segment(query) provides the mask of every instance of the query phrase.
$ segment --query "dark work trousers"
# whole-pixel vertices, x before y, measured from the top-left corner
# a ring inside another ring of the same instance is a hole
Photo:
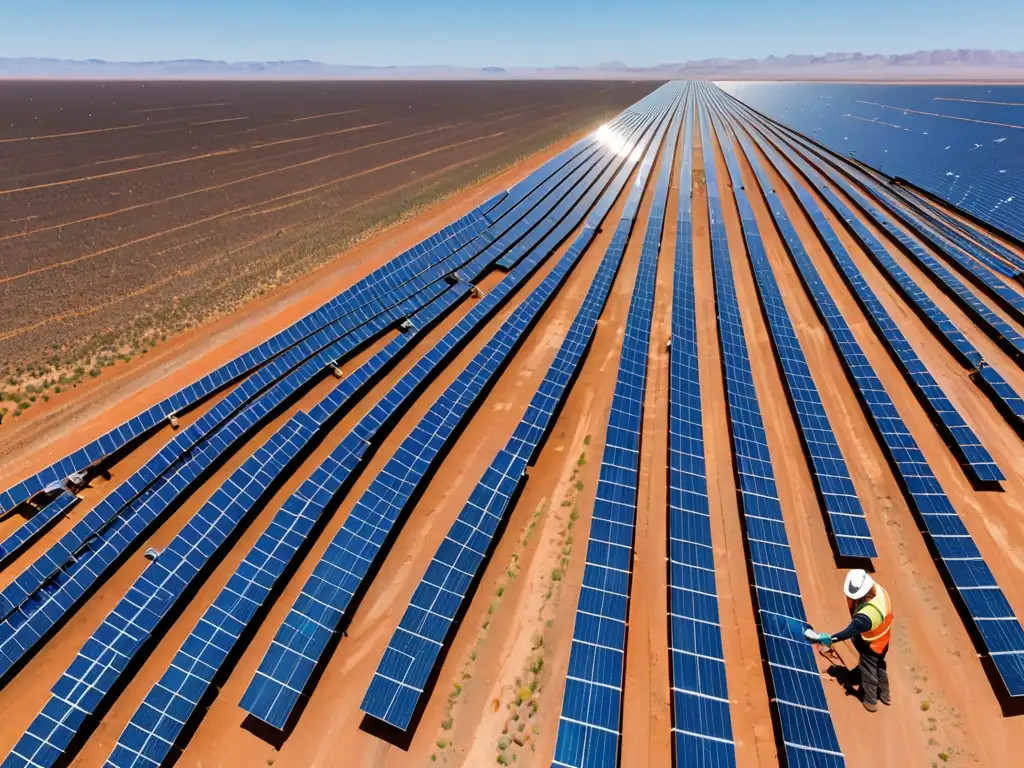
[[[876,703],[880,698],[885,702],[890,701],[890,693],[888,673],[885,658],[888,651],[888,645],[881,654],[875,653],[859,636],[854,639],[854,645],[860,656],[860,661],[858,667],[863,698],[865,703]]]

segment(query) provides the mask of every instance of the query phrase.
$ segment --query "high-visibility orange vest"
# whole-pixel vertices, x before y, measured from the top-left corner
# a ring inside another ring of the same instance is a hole
[[[875,595],[869,600],[857,600],[847,599],[851,618],[857,614],[865,614],[871,621],[871,627],[868,631],[861,633],[861,637],[875,653],[879,654],[883,653],[889,644],[890,634],[893,618],[892,605],[887,591],[880,585],[876,583],[875,588]]]

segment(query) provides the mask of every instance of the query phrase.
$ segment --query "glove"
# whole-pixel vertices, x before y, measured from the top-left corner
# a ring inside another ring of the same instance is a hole
[[[827,648],[831,648],[833,643],[832,636],[826,633],[820,633],[817,638],[817,642]]]

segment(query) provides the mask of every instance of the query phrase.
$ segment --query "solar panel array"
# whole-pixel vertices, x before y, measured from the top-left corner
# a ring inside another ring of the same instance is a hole
[[[359,500],[313,572],[279,630],[241,702],[243,710],[280,729],[287,722],[316,665],[332,641],[355,593],[363,587],[366,575],[395,531],[412,497],[474,403],[482,395],[589,245],[595,230],[586,228],[543,281],[522,303],[440,397],[413,430]],[[528,274],[580,223],[614,173],[615,165],[582,197],[542,243],[512,271]],[[606,199],[609,207],[621,187],[612,186]],[[623,183],[629,172],[628,166],[618,174]]]
[[[316,430],[316,425],[300,410],[243,464],[201,508],[142,573],[84,645],[53,688],[51,696],[8,756],[5,765],[53,766],[104,701],[178,599],[188,591],[190,585],[244,517],[250,514],[256,501],[264,496],[278,466],[287,466],[301,452]]]
[[[1020,278],[1021,271],[992,254],[967,237],[957,228],[949,225],[940,217],[934,214],[930,208],[919,204],[916,198],[897,186],[895,198],[907,207],[908,211],[924,224],[940,234],[963,252],[998,274],[1011,279]]]
[[[732,270],[707,104],[703,103],[700,115],[712,250],[712,267],[727,409],[748,564],[754,587],[758,624],[770,673],[769,695],[781,735],[780,750],[790,765],[841,766],[845,764],[829,711],[813,648],[801,635],[808,624],[778,496],[766,434],[757,397]]]
[[[650,172],[669,122],[664,120],[646,151],[614,236],[575,319],[545,377],[509,443],[497,455],[475,488],[440,546],[391,639],[361,704],[363,712],[406,731],[425,696],[426,688],[457,617],[485,563],[494,536],[510,509],[510,502],[525,477],[527,463],[550,428],[555,412],[563,401],[592,335],[622,258]],[[649,136],[640,141],[634,153],[643,152]]]
[[[669,637],[674,765],[731,768],[736,765],[718,605],[705,464],[694,278],[692,201],[694,106],[688,106],[680,165],[679,200],[674,268],[669,393],[668,515],[669,549]]]
[[[969,316],[971,320],[1019,364],[1024,358],[1024,337],[982,301],[954,274],[938,259],[894,223],[894,218],[882,204],[877,205],[850,182],[855,181],[864,188],[874,190],[876,200],[882,195],[873,179],[859,171],[856,166],[841,167],[834,158],[822,152],[814,145],[795,134],[784,134],[774,126],[767,123],[761,127],[774,135],[791,140],[804,156],[823,161],[817,166],[820,173],[826,175],[831,183],[843,191],[854,203],[880,226],[900,245],[902,251],[919,267]]]
[[[66,489],[61,491],[33,514],[29,519],[16,529],[0,543],[0,564],[4,564],[17,555],[34,540],[45,532],[79,500],[75,494]]]
[[[759,299],[773,343],[773,347],[805,450],[810,460],[811,474],[823,506],[836,553],[843,557],[862,559],[874,558],[877,554],[866,519],[846,463],[784,303],[780,289],[767,256],[752,206],[743,187],[743,178],[731,138],[715,114],[711,123],[716,129],[737,203],[748,257],[751,264]]]
[[[795,191],[800,204],[806,212],[833,262],[863,309],[876,334],[893,359],[971,481],[982,487],[1001,482],[1006,478],[988,451],[948,398],[871,288],[864,276],[808,190],[801,185],[797,185]]]
[[[960,364],[969,370],[974,371],[985,365],[982,355],[960,330],[874,236],[861,220],[838,196],[822,175],[799,158],[809,158],[808,154],[790,154],[789,156],[807,180],[817,189],[832,209],[855,235],[867,253],[907,301],[926,321],[938,339],[943,342]],[[986,377],[974,376],[974,380],[1016,430],[1024,429],[1024,401],[994,369],[987,365]],[[854,201],[863,204],[861,210],[888,232],[895,233],[898,239],[907,241],[907,248],[923,250],[892,223],[891,219],[846,184],[834,178],[835,174],[829,173],[829,181],[853,196]],[[791,144],[780,144],[781,149],[793,148]],[[740,142],[748,141],[741,135]]]
[[[827,290],[806,250],[797,242],[788,243],[790,255],[836,349],[866,413],[881,439],[882,446],[911,506],[914,511],[945,575],[951,580],[953,594],[975,629],[975,642],[991,659],[1006,691],[1011,697],[1024,695],[1024,630],[956,510],[946,495],[883,385],[878,378]],[[799,183],[779,153],[755,134],[755,140],[790,188]],[[749,157],[755,167],[758,159]]]
[[[619,759],[625,665],[625,647],[635,522],[640,440],[656,279],[668,194],[682,115],[677,110],[659,171],[623,335],[623,342],[609,418],[595,501],[559,723],[553,765],[581,767],[616,765]]]
[[[294,413],[228,476],[130,586],[54,685],[47,702],[4,761],[4,767],[66,765],[222,555],[340,418],[469,294],[477,297],[456,323],[403,374],[276,511],[130,719],[105,764],[121,768],[166,765],[244,648],[274,599],[387,433],[433,380],[575,231],[571,245],[419,420],[353,507],[278,629],[242,699],[241,708],[277,729],[287,728],[422,490],[463,426],[582,259],[634,173],[618,223],[576,316],[517,427],[484,472],[418,583],[364,695],[361,710],[397,730],[411,731],[527,473],[581,369],[628,245],[657,156],[662,152],[626,323],[599,476],[552,765],[594,768],[622,763],[622,724],[640,447],[657,269],[677,144],[682,145],[669,362],[667,620],[674,765],[736,766],[707,492],[694,277],[693,214],[695,115],[699,118],[707,186],[714,296],[741,527],[780,761],[792,766],[844,766],[813,648],[802,636],[807,620],[778,494],[744,331],[723,212],[727,194],[734,199],[762,314],[837,556],[875,557],[872,536],[764,245],[735,144],[749,163],[779,233],[877,436],[974,642],[1006,696],[1024,697],[1024,628],[830,295],[772,184],[774,168],[814,227],[846,285],[976,488],[997,487],[1004,475],[925,367],[842,244],[825,206],[1023,439],[1024,400],[888,250],[875,225],[1023,369],[1024,335],[998,312],[1024,323],[1024,296],[1010,280],[1024,281],[1024,258],[919,192],[842,158],[704,84],[669,84],[536,169],[527,178],[408,250],[276,336],[0,495],[0,515],[29,502],[36,511],[0,543],[0,564],[15,559],[77,504],[78,477],[220,389],[229,391],[98,502],[0,591],[0,680],[15,671],[146,536],[224,461],[332,371],[342,380],[316,404]],[[387,343],[347,376],[338,367],[388,333]],[[497,269],[506,272],[483,296],[472,286]],[[719,184],[718,147],[733,185]]]
[[[277,382],[252,404],[213,433],[206,442],[198,442],[190,432],[193,426],[203,434],[230,410],[221,406],[233,401],[231,393],[105,499],[76,526],[0,594],[0,605],[6,605],[8,614],[0,627],[0,673],[9,669],[26,654],[46,631],[60,621],[86,590],[102,578],[119,556],[217,461],[266,420],[269,416],[325,372],[328,366],[446,290],[444,276],[453,272],[452,256],[445,256],[426,279],[418,275],[391,291],[388,300],[403,302],[372,317],[365,309],[355,313],[369,321]],[[459,258],[466,259],[468,252],[480,254],[462,270],[473,280],[501,253],[494,251],[493,237],[479,236],[482,224],[457,233],[445,241],[460,248],[468,242],[482,241],[475,249],[462,249]],[[287,370],[290,360],[302,359],[309,340],[258,372],[238,389],[255,395],[261,386]],[[552,204],[541,205],[552,188],[565,182],[568,163],[530,195],[523,197],[523,207],[542,217],[549,213]]]

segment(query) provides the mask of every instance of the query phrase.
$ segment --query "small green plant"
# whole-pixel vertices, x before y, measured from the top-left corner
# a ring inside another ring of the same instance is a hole
[[[920,706],[921,711],[929,711],[931,707],[931,702],[926,699],[921,701]]]
[[[445,738],[440,738],[435,742],[438,748],[443,750],[448,746],[448,742]]]
[[[544,660],[542,656],[538,656],[531,668],[531,670],[535,675],[539,675],[544,665]]]
[[[450,731],[453,726],[453,720],[450,716],[442,721],[441,726],[443,730]]]
[[[496,760],[499,765],[507,765],[508,763],[507,757],[503,753],[499,753]]]
[[[563,574],[561,568],[557,568],[552,571],[551,576],[552,581],[557,582],[562,580]]]
[[[947,762],[951,756],[945,751],[938,753],[938,758],[943,762]]]

